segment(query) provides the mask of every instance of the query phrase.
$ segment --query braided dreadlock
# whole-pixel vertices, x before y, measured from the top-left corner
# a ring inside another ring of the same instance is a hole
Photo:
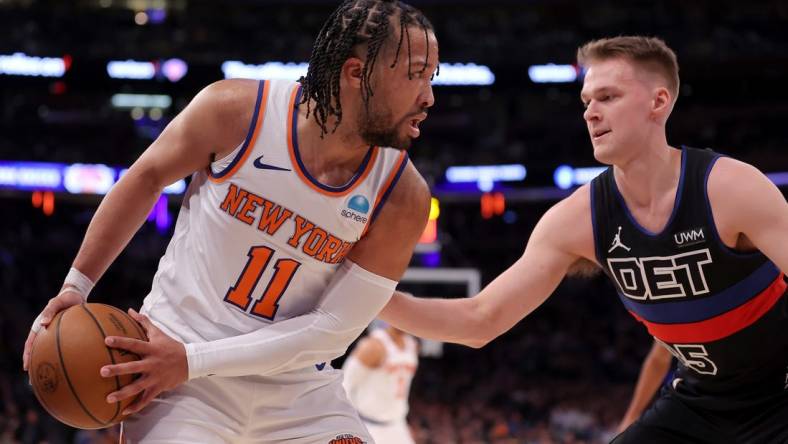
[[[333,115],[337,120],[331,132],[335,132],[342,119],[342,108],[339,98],[341,69],[344,63],[352,54],[357,45],[367,44],[366,61],[363,68],[361,82],[363,103],[368,107],[369,98],[374,94],[370,82],[370,78],[376,63],[378,54],[393,30],[389,19],[399,13],[400,36],[393,62],[389,68],[396,66],[404,41],[407,41],[408,63],[410,69],[411,59],[410,26],[418,26],[423,30],[425,39],[428,43],[428,32],[433,30],[433,26],[421,11],[398,0],[345,0],[330,16],[321,30],[315,42],[310,59],[307,75],[298,80],[303,86],[303,92],[300,104],[307,103],[307,118],[311,110],[311,101],[314,102],[314,116],[321,129],[321,137],[329,132],[326,125],[328,118]],[[429,59],[429,43],[426,50]],[[426,70],[426,63],[422,70]]]

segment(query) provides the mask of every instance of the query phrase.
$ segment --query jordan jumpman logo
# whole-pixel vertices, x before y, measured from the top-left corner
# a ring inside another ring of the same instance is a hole
[[[613,243],[611,247],[608,251],[608,253],[610,253],[617,248],[622,248],[626,250],[626,251],[630,251],[631,249],[623,244],[620,237],[622,228],[623,227],[619,226],[618,231],[614,238]]]

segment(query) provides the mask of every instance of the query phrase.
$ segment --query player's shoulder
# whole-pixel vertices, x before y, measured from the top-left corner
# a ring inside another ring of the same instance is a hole
[[[709,174],[707,184],[707,192],[711,198],[718,195],[733,199],[742,198],[746,199],[751,198],[757,198],[759,192],[763,191],[765,187],[771,187],[772,185],[768,178],[756,167],[745,162],[726,156],[722,156],[716,160]]]
[[[409,160],[404,167],[397,186],[392,190],[391,201],[402,205],[406,205],[429,206],[429,202],[431,197],[431,193],[427,182],[413,164]]]
[[[533,234],[532,238],[546,243],[552,247],[590,260],[594,259],[593,240],[593,228],[591,210],[590,184],[586,184],[580,187],[567,197],[557,203],[544,214]]]
[[[415,167],[409,160],[404,167],[396,184],[393,188],[380,218],[391,218],[391,215],[395,215],[396,223],[413,224],[418,230],[422,229],[430,209],[431,192],[426,181]]]
[[[591,216],[591,184],[584,184],[565,198],[558,202],[545,213],[545,217],[549,217],[554,223],[569,224],[577,223],[586,219],[590,220]]]
[[[381,366],[386,356],[386,350],[385,346],[381,340],[372,336],[366,336],[360,340],[354,352],[355,357],[366,366],[372,368]]]
[[[741,161],[726,157],[721,157],[716,162],[709,174],[706,186],[706,193],[716,226],[723,236],[731,229],[734,233],[743,232],[761,223],[763,219],[768,219],[775,205],[785,204],[784,198],[773,182],[754,166]]]
[[[206,86],[196,95],[180,115],[179,120],[188,133],[198,134],[196,142],[209,144],[212,151],[217,157],[222,157],[234,149],[246,136],[249,126],[254,114],[260,82],[255,80],[239,79],[230,79],[217,81]]]
[[[234,114],[238,117],[242,117],[248,114],[249,118],[253,112],[261,82],[257,80],[245,79],[226,79],[214,82],[203,88],[195,97],[194,101],[199,103],[204,109],[230,117]],[[248,125],[248,119],[243,123]]]
[[[756,167],[748,163],[726,156],[720,156],[716,161],[709,174],[709,180],[710,186],[712,180],[718,185],[729,186],[738,184],[744,180],[765,177],[763,173]]]

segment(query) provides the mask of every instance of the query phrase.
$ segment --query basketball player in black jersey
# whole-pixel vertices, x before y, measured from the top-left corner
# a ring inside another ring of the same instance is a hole
[[[412,298],[398,293],[381,314],[386,321],[417,336],[481,347],[534,310],[552,293],[564,276],[592,266],[600,267],[614,282],[623,305],[681,362],[675,378],[650,410],[613,441],[617,443],[788,443],[788,298],[782,271],[788,269],[788,204],[778,189],[757,168],[710,151],[668,145],[664,127],[677,97],[679,82],[676,56],[659,38],[619,37],[590,42],[578,50],[578,62],[587,69],[581,96],[586,109],[584,114],[596,159],[612,167],[549,210],[535,227],[522,257],[474,298],[445,300]]]

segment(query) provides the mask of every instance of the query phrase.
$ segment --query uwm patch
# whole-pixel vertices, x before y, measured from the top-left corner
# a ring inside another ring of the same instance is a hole
[[[336,437],[327,443],[329,444],[365,444],[367,443],[360,438],[350,434],[343,434]]]

